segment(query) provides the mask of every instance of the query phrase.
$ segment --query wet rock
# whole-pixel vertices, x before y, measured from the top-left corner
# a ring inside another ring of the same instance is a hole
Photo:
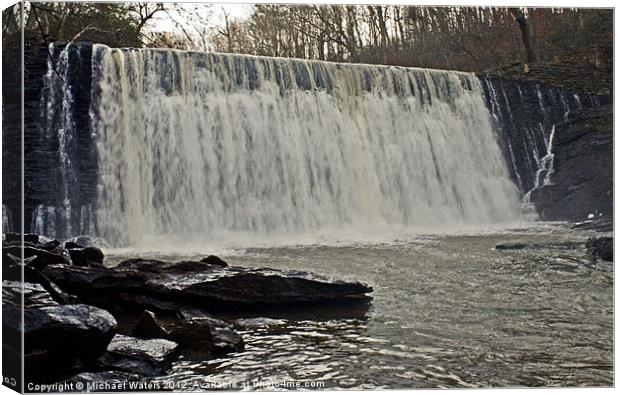
[[[587,240],[586,247],[587,251],[593,258],[613,262],[613,237],[593,237]]]
[[[21,334],[23,329],[25,350],[24,357],[28,377],[34,380],[52,381],[88,363],[101,355],[114,335],[117,322],[107,311],[91,306],[80,304],[60,304],[57,295],[50,294],[46,288],[40,284],[27,282],[23,283],[23,326],[20,325],[22,312],[21,304],[22,290],[22,283],[4,280],[2,284],[3,331],[6,345],[21,345]]]
[[[6,233],[3,238],[3,242],[11,244],[21,244],[21,233]],[[34,234],[24,234],[24,243],[38,244],[41,236]]]
[[[23,293],[24,308],[29,309],[59,305],[59,303],[39,284],[27,282],[22,283],[18,281],[3,280],[2,285],[2,293],[3,303],[12,305],[17,308],[21,305],[20,300],[22,296],[22,289]]]
[[[94,237],[86,236],[83,235],[69,239],[64,244],[64,249],[77,248],[93,247],[102,248],[108,248],[109,246],[103,239]]]
[[[58,240],[54,240],[41,235],[33,234],[24,234],[24,246],[32,247],[45,250],[54,253],[62,255],[62,249]],[[21,239],[19,233],[9,233],[3,236],[3,247],[17,247],[21,246]]]
[[[94,301],[118,305],[119,301],[126,302],[128,298],[120,299],[119,290],[128,296],[134,295],[151,298],[163,302],[172,302],[205,309],[211,312],[222,311],[257,309],[267,306],[280,307],[299,305],[355,304],[366,302],[371,298],[365,294],[372,292],[372,288],[358,282],[348,282],[333,280],[306,272],[243,268],[239,267],[224,267],[189,261],[174,263],[136,259],[123,262],[113,269],[99,268],[73,267],[66,265],[54,265],[43,268],[42,273],[68,292],[74,293],[81,298],[89,298]]]
[[[141,339],[134,337],[120,335],[116,335],[110,343],[107,350],[101,358],[97,361],[97,365],[101,368],[107,370],[113,370],[140,374],[146,376],[156,376],[164,374],[170,369],[171,364],[177,353],[178,345],[171,341],[163,339]]]
[[[153,312],[145,311],[136,324],[131,335],[142,338],[161,338],[171,340],[184,347],[191,347],[196,350],[204,353],[208,352],[214,354],[219,355],[243,350],[244,344],[242,337],[227,325],[220,320],[205,316],[199,317],[170,319],[166,320],[158,320]]]
[[[515,242],[511,243],[510,242],[508,243],[501,243],[496,245],[495,248],[497,250],[522,250],[528,248],[528,245],[524,243]]]
[[[268,327],[272,327],[283,326],[287,325],[287,320],[267,318],[261,317],[256,318],[246,318],[238,319],[234,322],[238,328],[245,329],[255,329]]]
[[[213,352],[216,356],[236,352],[240,352],[244,350],[245,344],[240,334],[233,330],[226,328],[216,328],[212,338],[213,344]]]
[[[102,266],[104,259],[104,255],[101,249],[94,247],[85,247],[83,248],[71,248],[67,249],[70,255],[73,264],[79,266]]]
[[[24,246],[24,258],[28,258],[35,257],[29,261],[29,266],[40,269],[48,265],[63,264],[67,264],[71,263],[69,259],[63,255],[62,255],[47,251],[43,249],[34,247]],[[17,257],[21,256],[21,246],[10,246],[8,247],[3,247],[3,256],[10,255]]]
[[[132,335],[136,337],[149,339],[150,338],[168,338],[169,333],[158,321],[153,312],[145,310],[132,331]]]
[[[227,267],[228,265],[225,261],[218,257],[214,255],[211,255],[207,257],[202,259],[201,260],[200,262],[206,263],[212,265]]]
[[[24,359],[28,380],[51,382],[81,368],[102,355],[115,332],[117,322],[107,311],[91,306],[79,304],[75,305],[59,305],[43,292],[42,288],[29,284],[27,294],[28,300],[23,311]],[[20,324],[22,311],[17,305],[5,302],[6,295],[3,282],[3,331],[8,339],[19,340],[22,328]],[[14,344],[20,344],[17,340]]]
[[[613,219],[605,218],[596,218],[594,219],[575,223],[572,227],[573,229],[592,230],[603,232],[613,232]]]
[[[577,112],[568,120],[556,125],[553,147],[553,171],[550,175],[550,182],[532,191],[531,198],[536,207],[541,219],[546,221],[565,220],[582,221],[594,217],[612,221],[613,214],[613,105],[603,105],[592,109],[585,109]]]

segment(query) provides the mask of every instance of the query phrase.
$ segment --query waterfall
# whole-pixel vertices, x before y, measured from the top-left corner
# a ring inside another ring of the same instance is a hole
[[[95,213],[98,234],[115,245],[136,245],[162,235],[205,242],[238,235],[271,236],[309,234],[326,229],[372,229],[387,226],[435,227],[506,222],[519,218],[518,190],[512,182],[487,110],[480,80],[473,74],[422,69],[360,65],[249,56],[150,49],[113,49],[97,44],[92,52],[92,90],[90,113],[98,160],[97,203]]]
[[[44,201],[36,206],[32,212],[31,231],[56,238],[66,238],[81,234],[90,234],[94,233],[91,203],[84,198],[87,194],[83,185],[87,168],[92,166],[87,163],[90,159],[86,152],[90,141],[89,124],[84,124],[82,113],[88,113],[89,101],[84,99],[90,95],[90,86],[86,93],[81,81],[85,79],[83,75],[86,71],[90,79],[90,52],[83,54],[85,47],[72,44],[68,44],[60,50],[51,43],[48,49],[50,56],[47,56],[47,72],[44,76],[40,102],[41,114],[39,135],[36,144],[40,154],[36,164],[38,171],[46,174],[37,178],[37,185],[28,184],[30,194],[34,195],[40,192]]]

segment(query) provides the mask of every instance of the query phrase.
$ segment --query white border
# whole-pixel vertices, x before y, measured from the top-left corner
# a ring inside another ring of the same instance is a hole
[[[578,7],[591,8],[595,7],[608,8],[614,7],[614,0],[593,0],[589,1],[577,0],[566,0],[555,2],[536,0],[508,1],[504,0],[472,0],[468,1],[458,0],[377,0],[362,1],[348,0],[312,0],[308,1],[298,0],[272,0],[238,1],[230,0],[196,1],[179,0],[175,2],[197,3],[240,4],[263,3],[276,3],[353,4],[382,4],[423,5],[498,6],[562,7]],[[529,393],[570,395],[583,393],[608,394],[615,392],[613,388],[592,388],[580,389],[576,388],[540,389],[467,389],[466,393],[471,395],[488,394],[516,395],[525,392]],[[618,287],[615,287],[618,272],[614,270],[614,384],[617,377],[618,367],[615,363],[618,359],[618,348],[615,342],[618,332],[618,328],[615,324],[615,304],[618,294]],[[415,394],[436,394],[437,390],[377,390],[372,393],[393,395],[408,394],[415,391]],[[620,154],[616,148],[616,139],[614,139],[614,175],[620,174],[620,163],[617,159]],[[616,217],[618,205],[620,188],[614,181],[614,217]],[[17,1],[5,0],[0,0],[2,10],[18,2]],[[619,65],[614,61],[614,93],[616,89],[616,79],[618,75]],[[16,393],[4,386],[0,386],[0,395]],[[334,394],[338,391],[329,390],[313,391],[311,392],[323,394]],[[618,52],[618,42],[614,31],[614,54]],[[614,20],[618,21],[619,8],[614,8]],[[617,120],[614,116],[614,130],[617,131]],[[614,100],[614,114],[618,108],[617,104]],[[453,392],[462,390],[454,389],[441,391]],[[360,393],[363,391],[347,391],[347,393]],[[615,248],[617,252],[619,243],[616,239]],[[157,395],[162,393],[142,393]],[[2,364],[0,360],[0,373]]]

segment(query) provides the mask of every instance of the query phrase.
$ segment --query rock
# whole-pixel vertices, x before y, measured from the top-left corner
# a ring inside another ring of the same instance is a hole
[[[73,249],[81,249],[86,247],[70,241],[68,241],[64,243],[64,248],[68,250]]]
[[[3,238],[3,242],[11,244],[17,244],[21,243],[21,234],[19,233],[6,233]],[[41,236],[34,234],[24,234],[24,243],[38,244],[39,242],[39,237]]]
[[[215,332],[212,339],[214,347],[213,348],[213,352],[216,356],[234,352],[240,352],[244,350],[245,344],[242,337],[238,333],[233,330],[225,328],[215,328]]]
[[[67,249],[70,255],[73,264],[79,266],[103,266],[104,255],[101,249],[94,247],[85,247],[83,248],[71,248]]]
[[[21,304],[22,290],[23,289],[24,308],[28,309],[60,305],[40,284],[26,282],[22,283],[17,281],[4,280],[2,283],[2,299],[4,304],[10,304],[18,309]]]
[[[601,259],[606,261],[613,262],[613,237],[593,237],[588,239],[586,246],[587,251],[593,258],[597,259]]]
[[[32,284],[42,287],[51,297],[55,301],[59,304],[79,304],[79,300],[74,296],[64,292],[47,278],[38,271],[27,265],[23,266],[15,263],[4,268],[2,273],[5,280],[12,281],[17,283]]]
[[[168,320],[158,320],[153,312],[145,311],[135,326],[132,332],[132,336],[143,338],[161,338],[171,340],[183,347],[190,347],[196,351],[221,355],[230,352],[234,352],[243,350],[244,344],[242,337],[233,330],[230,329],[228,324],[216,326],[223,321],[206,316],[200,317],[184,318]]]
[[[596,218],[594,219],[575,223],[571,228],[575,229],[590,230],[594,230],[600,232],[613,232],[613,220],[609,218]]]
[[[36,257],[29,261],[29,266],[38,269],[40,269],[48,265],[61,264],[68,264],[71,262],[65,256],[34,247],[24,246],[24,258]],[[12,255],[15,257],[21,257],[21,247],[17,246],[10,246],[8,247],[3,247],[3,256],[8,255]]]
[[[167,303],[172,302],[188,306],[193,306],[213,312],[222,311],[257,309],[269,306],[282,308],[297,305],[307,305],[324,306],[330,304],[342,305],[366,303],[371,299],[366,294],[372,292],[372,288],[358,282],[348,282],[333,280],[306,272],[243,268],[239,267],[224,267],[189,261],[174,263],[138,259],[123,262],[114,268],[92,268],[63,265],[53,265],[43,268],[42,273],[65,290],[93,303],[105,303],[105,307],[131,302],[131,296],[145,297]]]
[[[45,250],[54,253],[62,255],[62,248],[60,248],[60,242],[57,240],[50,239],[44,236],[39,235],[35,234],[24,234],[24,246],[32,247]],[[19,233],[9,233],[4,235],[3,242],[3,247],[10,247],[21,246],[21,241]]]
[[[272,327],[283,326],[287,325],[287,321],[282,319],[276,319],[260,317],[255,318],[247,318],[237,319],[235,323],[238,328],[245,329],[256,329],[268,327]]]
[[[116,335],[110,343],[107,350],[101,358],[97,361],[97,365],[104,370],[115,370],[124,372],[135,373],[147,376],[156,376],[164,374],[170,369],[172,361],[176,356],[178,345],[171,341],[163,339],[141,339],[134,337],[120,335]]]
[[[553,146],[553,172],[550,177],[550,183],[532,191],[531,196],[532,201],[536,206],[542,220],[550,221],[561,220],[582,221],[594,214],[594,217],[611,221],[613,216],[613,105],[605,105],[592,109],[583,110],[575,114],[572,118],[557,125]]]
[[[116,320],[106,311],[92,306],[82,305],[52,305],[51,301],[39,295],[35,298],[34,292],[40,293],[42,289],[33,289],[28,306],[39,306],[33,300],[43,301],[46,307],[28,308],[23,310],[24,322],[23,329],[25,350],[24,357],[27,380],[38,381],[54,381],[70,372],[80,368],[99,357],[106,349],[115,332],[116,326]],[[3,330],[8,339],[14,338],[19,339],[21,330],[20,321],[21,310],[7,303],[3,303]]]
[[[24,359],[26,366],[27,380],[49,382],[57,380],[84,366],[101,355],[114,335],[117,321],[106,311],[95,307],[81,304],[62,304],[40,284],[25,282],[23,286],[24,292],[23,327],[21,323],[22,310],[21,308],[22,286],[21,282],[3,280],[2,311],[3,334],[6,348],[12,345],[21,345],[22,329],[24,338]]]
[[[225,261],[218,257],[214,255],[211,255],[207,257],[200,260],[200,262],[206,263],[211,265],[215,265],[225,267],[229,266],[228,265]]]
[[[103,239],[94,237],[86,236],[78,236],[67,240],[64,244],[64,249],[77,248],[93,247],[102,248],[107,248],[110,246]]]
[[[132,334],[135,337],[148,339],[153,338],[160,338],[167,339],[169,336],[169,332],[160,324],[156,318],[154,313],[150,311],[145,310],[133,329]]]
[[[501,243],[496,245],[495,248],[497,250],[520,250],[528,248],[528,245],[523,243],[515,242],[517,243]]]

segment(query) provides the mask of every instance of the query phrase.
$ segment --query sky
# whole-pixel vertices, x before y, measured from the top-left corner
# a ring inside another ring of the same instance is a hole
[[[203,19],[208,20],[210,25],[219,26],[223,26],[224,22],[224,13],[228,14],[230,19],[234,19],[241,20],[249,17],[253,6],[250,4],[231,4],[205,3],[179,3],[175,5],[183,10],[180,12],[171,11],[171,16],[180,23],[184,18],[181,13],[193,13]],[[167,14],[158,14],[150,27],[155,31],[171,31],[175,32],[179,30],[176,25]]]

